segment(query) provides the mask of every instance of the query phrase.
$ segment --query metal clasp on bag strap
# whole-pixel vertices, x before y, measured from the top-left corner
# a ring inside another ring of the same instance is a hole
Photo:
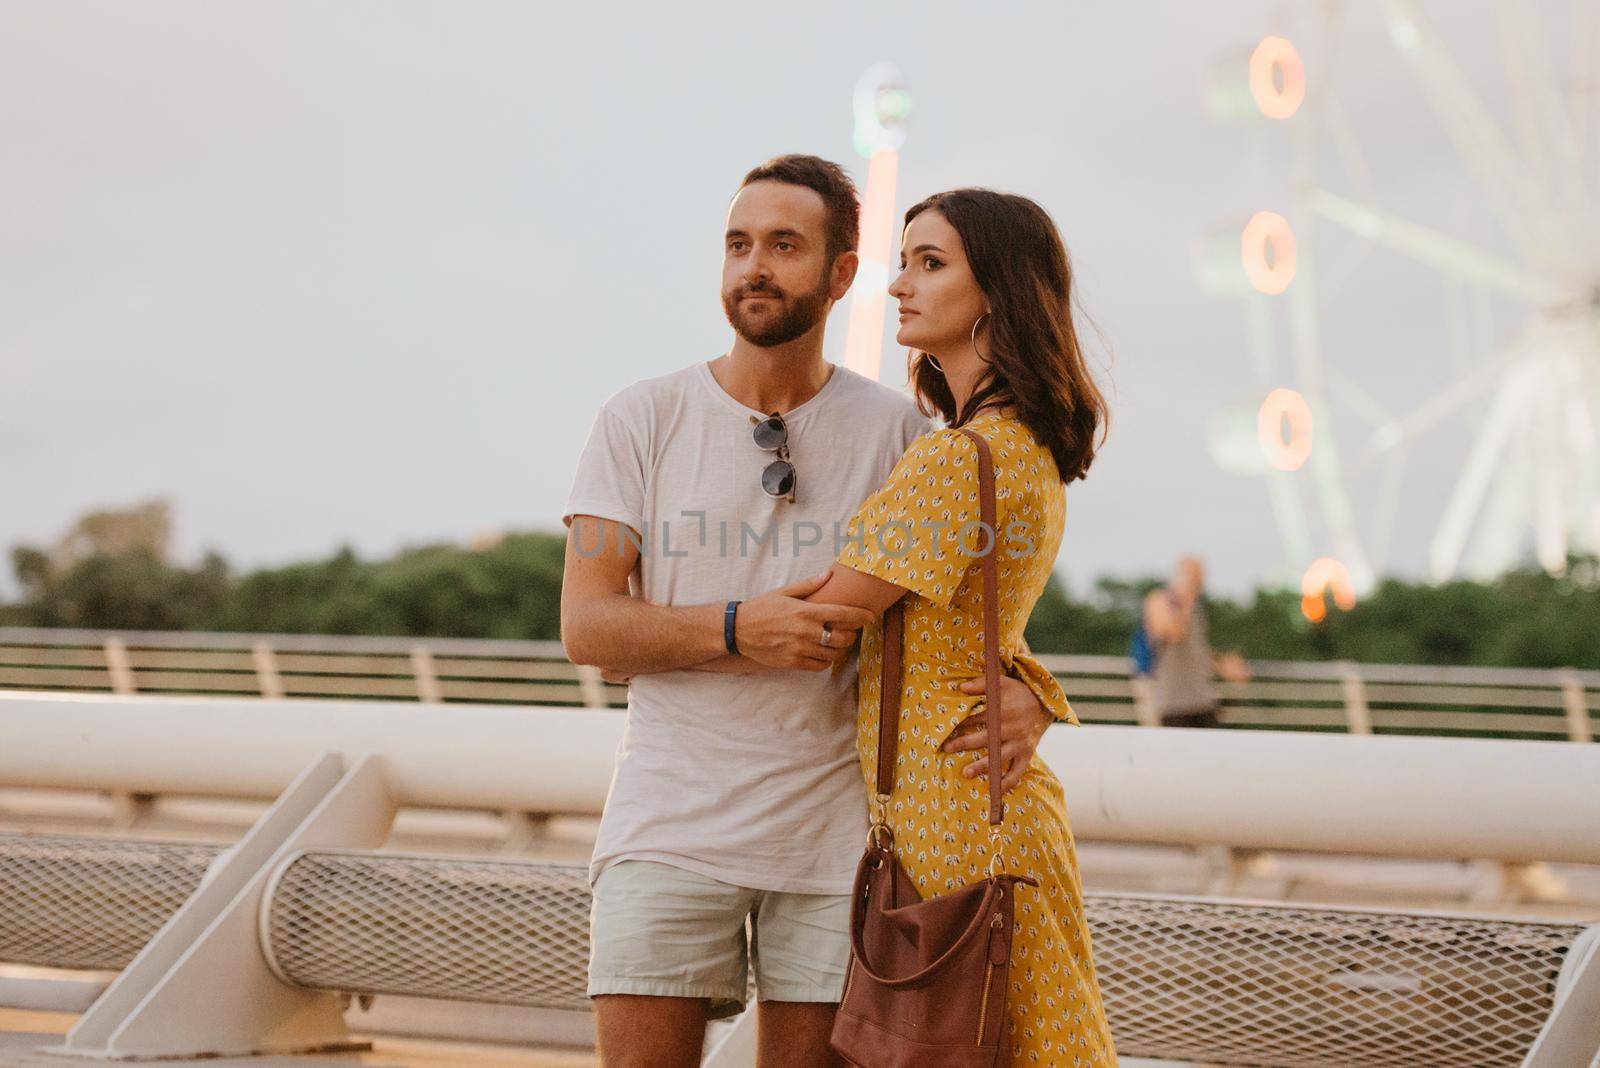
[[[991,879],[998,877],[1005,872],[1000,849],[1001,844],[1000,839],[1001,827],[997,824],[991,824],[989,830],[989,861],[988,874]]]
[[[878,792],[872,802],[872,821],[869,830],[869,844],[885,850],[893,849],[893,834],[887,820],[890,795]]]

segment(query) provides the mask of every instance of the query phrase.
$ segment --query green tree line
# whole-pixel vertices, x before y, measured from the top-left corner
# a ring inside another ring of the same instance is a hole
[[[0,607],[0,626],[388,635],[558,640],[564,537],[540,532],[509,535],[489,549],[434,545],[407,549],[385,560],[363,560],[346,548],[325,559],[240,573],[215,553],[193,566],[167,564],[149,548],[94,553],[61,565],[40,548],[13,548],[12,565],[22,597]],[[1461,581],[1438,585],[1386,580],[1348,612],[1332,609],[1324,622],[1314,625],[1302,618],[1298,590],[1260,589],[1246,599],[1209,601],[1213,643],[1253,658],[1468,665],[1600,668],[1600,566],[1594,558],[1574,558],[1562,577],[1533,568],[1511,572],[1491,583]],[[1102,579],[1086,598],[1073,598],[1057,576],[1036,606],[1026,632],[1030,645],[1039,652],[1120,655],[1126,653],[1139,603],[1158,580]]]

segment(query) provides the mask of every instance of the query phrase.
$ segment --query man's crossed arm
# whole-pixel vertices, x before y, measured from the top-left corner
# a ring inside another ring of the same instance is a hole
[[[639,539],[619,522],[578,514],[572,518],[567,545],[561,599],[561,637],[569,660],[619,673],[638,674],[692,668],[724,656],[724,602],[695,605],[659,605],[629,594],[629,577],[639,562]],[[860,629],[876,615],[861,607],[802,600],[826,582],[827,573],[746,600],[737,608],[735,641],[742,655],[770,668],[823,670],[848,657]],[[832,625],[833,647],[824,647],[817,641],[825,622]],[[590,544],[601,547],[591,554],[578,549]]]

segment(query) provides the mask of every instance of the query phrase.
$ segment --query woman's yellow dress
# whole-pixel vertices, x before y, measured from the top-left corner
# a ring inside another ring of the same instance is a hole
[[[866,500],[852,520],[841,563],[905,588],[903,693],[895,783],[888,809],[897,858],[926,899],[985,878],[989,862],[986,780],[962,775],[974,753],[945,754],[939,747],[963,719],[983,710],[983,698],[960,693],[958,684],[984,674],[982,630],[978,471],[976,445],[958,430],[941,429],[914,441],[882,488]],[[1018,888],[1008,1013],[1013,1065],[1110,1066],[1117,1060],[1095,975],[1074,847],[1060,782],[1036,755],[1022,781],[1008,793],[1000,846],[1005,871],[1035,877],[1041,886]],[[989,442],[995,468],[1002,669],[1015,672],[1061,716],[1076,722],[1054,677],[1020,647],[1028,616],[1049,580],[1062,538],[1066,493],[1053,457],[1019,420],[990,409],[966,424]],[[881,688],[882,628],[875,624],[863,630],[860,660],[859,753],[869,792],[874,786]]]

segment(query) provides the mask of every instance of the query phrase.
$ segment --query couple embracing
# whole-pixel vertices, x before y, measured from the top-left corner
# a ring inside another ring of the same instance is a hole
[[[1062,540],[1066,484],[1085,475],[1104,429],[1106,406],[1087,369],[1072,322],[1069,258],[1052,219],[1031,199],[974,188],[932,195],[906,213],[899,274],[888,289],[901,308],[897,341],[911,350],[910,396],[823,360],[825,319],[857,273],[858,194],[842,168],[812,156],[780,156],[750,171],[729,206],[723,249],[722,303],[735,337],[726,355],[624,388],[602,406],[583,451],[563,520],[570,526],[560,615],[568,657],[630,684],[628,718],[590,869],[594,900],[589,984],[606,1068],[692,1068],[700,1059],[706,1020],[739,1011],[754,968],[760,1068],[840,1065],[836,1012],[860,968],[851,951],[852,890],[869,828],[917,899],[950,900],[991,872],[1016,877],[1003,990],[988,1039],[1002,1064],[1107,1066],[1117,1062],[1094,972],[1072,837],[1058,780],[1033,752],[1051,722],[1076,722],[1058,681],[1026,650],[1022,630],[1051,573]],[[879,738],[886,665],[898,680],[898,726]],[[985,571],[995,608],[985,628]],[[986,673],[986,635],[1001,667]]]

